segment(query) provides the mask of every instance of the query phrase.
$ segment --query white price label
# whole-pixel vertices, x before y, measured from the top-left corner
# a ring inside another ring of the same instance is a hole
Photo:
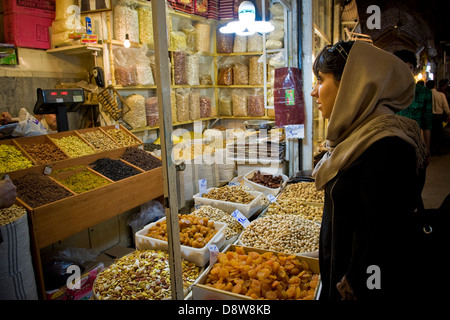
[[[115,124],[115,129],[120,129],[120,128],[119,124]]]
[[[51,174],[52,170],[52,167],[48,166],[47,165],[44,169],[44,174],[48,175]]]
[[[277,199],[278,198],[271,194],[268,194],[267,197],[269,199],[270,203],[272,203],[276,201]]]
[[[286,138],[295,139],[303,139],[304,137],[304,126],[303,124],[300,124],[296,125],[286,125],[285,128],[285,134]]]
[[[210,265],[213,265],[217,259],[217,258],[219,251],[216,245],[214,244],[208,244],[207,246],[209,250],[210,254]]]
[[[202,180],[198,180],[199,186],[199,190],[200,196],[202,196],[204,192],[205,194],[207,190],[207,179],[200,179]]]
[[[241,184],[239,182],[235,181],[231,181],[227,184],[230,186],[240,186]]]
[[[245,228],[250,224],[250,221],[237,209],[230,214]]]

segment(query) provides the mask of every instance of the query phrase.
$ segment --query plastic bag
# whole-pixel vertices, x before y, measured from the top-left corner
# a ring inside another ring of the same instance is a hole
[[[137,94],[133,94],[125,98],[126,103],[131,109],[123,116],[123,120],[134,128],[145,127],[147,123],[146,115],[145,100],[144,96]]]
[[[137,50],[135,56],[136,66],[135,64],[136,72],[136,80],[138,85],[153,85],[155,84],[150,64],[150,60],[147,54],[148,49],[145,43],[138,51]]]
[[[228,116],[232,116],[232,111],[231,94],[229,90],[225,89],[226,90],[221,90],[219,96],[219,102],[218,111],[219,115]]]
[[[243,58],[244,57],[238,57],[242,59],[236,60],[236,61],[233,66],[233,84],[236,85],[248,85],[249,83],[249,68],[246,62]]]
[[[192,89],[190,93],[189,102],[189,108],[190,120],[195,120],[200,118],[200,91],[196,89]]]
[[[217,53],[232,53],[233,51],[234,39],[234,35],[232,34],[226,34],[222,33],[219,31],[217,31],[216,36],[216,43]]]
[[[191,55],[187,55],[186,58],[186,73],[187,83],[190,85],[199,85],[199,55],[197,54],[193,54]]]
[[[126,0],[122,0],[117,2],[116,6],[114,6],[114,38],[117,40],[124,41],[127,33],[130,41],[133,42],[139,43],[139,16],[137,11],[135,8],[135,3],[131,1]]]
[[[190,20],[186,19],[182,19],[179,24],[183,33],[185,34],[186,40],[186,45],[188,50],[192,51],[196,51],[197,39],[197,31],[192,24]]]
[[[201,23],[199,22],[195,24],[195,28],[197,32],[197,43],[196,47],[199,52],[209,52],[210,50],[210,37],[211,25],[208,23]]]
[[[187,84],[186,69],[186,52],[182,51],[175,51],[177,52],[173,52],[174,74],[174,84],[177,85],[183,85]]]
[[[171,31],[170,36],[170,44],[171,50],[186,50],[187,48],[186,36],[184,32],[178,31]]]
[[[139,39],[141,43],[147,44],[151,47],[155,46],[154,45],[153,28],[152,15],[152,11],[151,7],[144,6],[140,6],[137,10],[138,11],[139,29]]]
[[[254,56],[249,58],[249,72],[248,81],[250,85],[262,85],[264,82],[264,65],[261,57],[259,56]]]
[[[114,50],[115,68],[115,79],[117,85],[128,86],[133,86],[137,85],[136,69],[135,68],[134,58],[131,51],[129,51],[125,48],[119,48]]]
[[[16,127],[12,133],[12,137],[20,137],[35,136],[48,134],[49,132],[40,121],[30,114],[22,107],[19,112],[19,121]]]
[[[155,200],[152,200],[146,203],[145,203],[140,206],[140,212],[132,214],[128,220],[128,224],[132,229],[133,234],[141,229],[146,225],[150,223],[158,220],[165,216],[164,206],[159,202]]]
[[[259,52],[263,51],[263,37],[261,34],[257,33],[254,34],[249,36],[248,35],[247,44],[247,51],[250,52]]]
[[[146,100],[145,101],[146,117],[148,126],[155,126],[159,124],[158,102],[158,101],[157,97],[148,97],[144,99]]]
[[[263,93],[262,95],[261,90],[255,90],[252,94],[247,96],[247,100],[248,116],[264,116],[265,114],[264,99]]]
[[[210,98],[206,96],[201,96],[200,99],[200,117],[203,118],[207,118],[211,116],[211,98]]]
[[[176,99],[177,117],[177,121],[180,122],[190,121],[189,108],[189,102],[190,90],[187,88],[178,88],[180,89],[176,89],[175,94]]]
[[[232,90],[232,92],[231,96],[232,100],[233,116],[246,116],[248,115],[247,108],[247,93],[245,89],[234,89],[236,90]]]

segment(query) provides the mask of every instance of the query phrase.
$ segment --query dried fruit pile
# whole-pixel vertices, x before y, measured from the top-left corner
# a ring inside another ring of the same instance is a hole
[[[260,253],[253,251],[246,253],[242,247],[236,247],[236,252],[228,251],[225,253],[219,253],[217,262],[215,263],[207,277],[205,284],[214,288],[248,296],[257,299],[283,300],[287,299],[304,300],[310,300],[314,299],[315,291],[319,281],[319,275],[312,272],[307,262],[293,255],[289,256],[270,252]]]

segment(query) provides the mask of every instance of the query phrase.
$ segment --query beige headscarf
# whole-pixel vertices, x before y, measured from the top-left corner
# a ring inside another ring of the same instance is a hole
[[[419,127],[415,121],[402,116],[394,115],[399,111],[408,107],[413,102],[415,91],[415,82],[410,70],[404,62],[391,54],[363,41],[356,41],[351,50],[343,74],[328,126],[327,141],[328,151],[316,166],[313,173],[317,189],[323,189],[326,183],[335,177],[338,172],[346,168],[357,159],[369,147],[375,142],[383,138],[397,136],[412,145],[416,150],[417,168],[423,167],[426,156],[426,147],[421,135]]]

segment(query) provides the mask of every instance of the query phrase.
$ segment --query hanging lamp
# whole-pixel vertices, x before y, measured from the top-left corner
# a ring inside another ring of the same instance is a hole
[[[230,22],[225,26],[222,27],[218,30],[222,33],[236,33],[237,35],[246,36],[251,35],[257,32],[261,34],[270,32],[274,30],[274,26],[270,22],[264,21],[255,21],[255,7],[253,3],[249,1],[244,1],[239,5],[238,14],[239,21]]]

